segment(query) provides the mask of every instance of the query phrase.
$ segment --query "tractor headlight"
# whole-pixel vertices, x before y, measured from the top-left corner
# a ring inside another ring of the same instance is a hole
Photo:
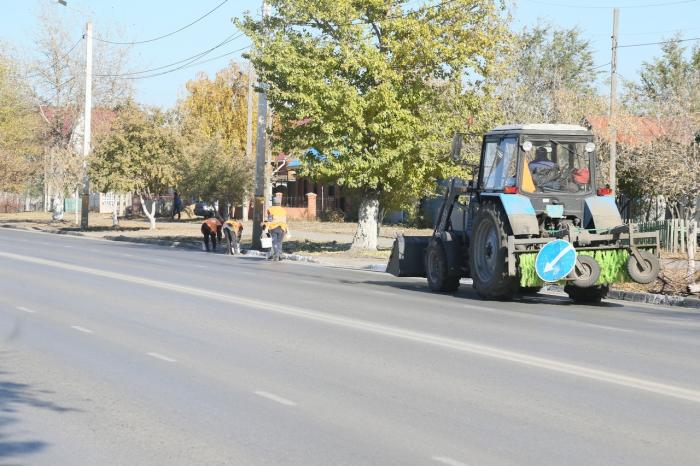
[[[532,142],[530,141],[524,141],[521,146],[523,150],[523,151],[528,152],[532,149]]]
[[[592,142],[587,142],[585,145],[585,151],[589,153],[593,152],[595,149],[595,144]]]

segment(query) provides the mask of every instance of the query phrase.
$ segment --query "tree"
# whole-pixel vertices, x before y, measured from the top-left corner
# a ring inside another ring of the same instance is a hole
[[[235,204],[243,202],[252,189],[252,161],[247,158],[245,152],[246,140],[248,79],[237,64],[232,62],[228,67],[218,72],[213,80],[202,74],[186,84],[187,96],[178,103],[178,111],[181,134],[187,142],[182,170],[183,178],[179,186],[182,193],[214,200],[216,198]]]
[[[271,0],[274,13],[262,21],[249,17],[237,24],[251,37],[256,47],[250,55],[262,82],[269,85],[269,102],[282,123],[273,141],[288,153],[305,154],[305,173],[320,180],[329,179],[361,196],[358,225],[352,248],[376,249],[378,217],[381,199],[390,196],[394,204],[405,204],[435,191],[435,181],[454,168],[448,155],[453,132],[464,129],[467,115],[479,115],[490,98],[490,89],[485,80],[492,73],[500,44],[508,38],[502,11],[494,2],[485,0],[454,0],[420,6],[417,10],[408,10],[409,0]],[[448,95],[455,99],[448,104],[443,97]]]
[[[590,41],[582,39],[579,28],[558,29],[546,24],[538,24],[531,29],[524,29],[515,39],[504,60],[503,73],[496,76],[499,97],[505,123],[564,123],[579,124],[586,115],[601,113],[606,107],[604,101],[596,94],[595,85],[598,73],[595,69]]]
[[[95,147],[91,163],[92,179],[96,186],[103,191],[134,192],[138,194],[144,212],[150,222],[151,229],[156,229],[155,208],[155,196],[163,193],[176,184],[181,176],[177,167],[182,157],[182,142],[175,127],[165,114],[158,110],[141,108],[130,102],[118,109],[118,115],[110,132]],[[149,212],[144,198],[154,201]]]
[[[44,167],[46,201],[54,194],[59,200],[68,193],[76,192],[82,181],[83,170],[81,125],[84,106],[84,64],[85,44],[81,36],[83,26],[74,19],[62,19],[63,15],[56,15],[51,6],[45,5],[37,15],[39,26],[34,39],[39,57],[27,65],[27,81],[30,85],[34,99],[38,104],[39,114],[44,121],[43,139],[45,156]],[[126,72],[125,68],[130,49],[123,46],[116,46],[95,40],[93,54],[93,107],[111,108],[125,101],[133,92],[131,82],[118,76]]]
[[[39,152],[37,143],[38,127],[37,115],[33,110],[28,90],[16,77],[16,64],[6,56],[0,55],[0,190],[4,191],[19,192],[27,189],[38,168],[37,157]]]
[[[654,193],[663,196],[675,217],[685,218],[688,227],[687,253],[688,257],[688,274],[692,289],[698,291],[698,286],[694,283],[696,242],[698,232],[697,217],[697,208],[700,198],[700,146],[700,45],[689,50],[678,43],[679,35],[662,46],[662,55],[642,64],[639,83],[626,83],[625,103],[628,111],[657,121],[662,131],[649,143],[640,149],[625,155],[618,161],[623,170],[650,187]]]

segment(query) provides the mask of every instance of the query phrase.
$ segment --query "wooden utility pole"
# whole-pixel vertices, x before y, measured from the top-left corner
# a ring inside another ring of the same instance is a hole
[[[258,103],[257,126],[256,155],[255,197],[254,201],[253,224],[252,249],[260,250],[261,246],[262,224],[264,218],[265,208],[265,189],[267,130],[267,84],[258,82]],[[267,8],[265,0],[263,0],[262,9],[262,20],[264,21],[267,15]]]
[[[81,230],[87,230],[88,226],[89,194],[89,185],[88,160],[91,144],[91,120],[92,98],[92,22],[88,21],[86,27],[86,54],[85,77],[84,127],[83,142],[83,158],[82,163],[83,177],[81,215],[81,222],[80,226]]]
[[[613,8],[613,25],[611,55],[611,84],[610,95],[609,118],[609,128],[610,144],[609,142],[610,159],[609,182],[614,195],[616,193],[616,162],[617,154],[616,150],[617,134],[616,120],[617,78],[617,60],[618,38],[619,8]]]

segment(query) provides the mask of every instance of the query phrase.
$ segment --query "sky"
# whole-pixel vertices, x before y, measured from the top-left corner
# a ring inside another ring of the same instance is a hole
[[[68,7],[60,5],[54,0],[0,0],[0,40],[21,55],[30,56],[36,53],[33,40],[39,27],[36,15],[42,8],[69,22],[77,41],[82,35],[85,21],[90,17],[94,24],[94,36],[109,40],[125,42],[151,39],[179,29],[221,4],[225,0],[67,0]],[[619,0],[612,2],[597,0],[518,0],[513,9],[513,30],[518,30],[535,24],[540,20],[559,28],[579,27],[583,37],[591,42],[596,65],[603,71],[609,72],[613,6],[620,7],[619,46],[662,41],[679,30],[686,39],[700,37],[700,0]],[[228,0],[206,18],[176,34],[156,41],[131,46],[129,71],[137,71],[155,68],[185,59],[215,46],[237,33],[230,18],[239,17],[247,10],[257,14],[260,10],[260,0]],[[240,60],[240,50],[251,43],[242,35],[204,56],[201,60],[207,60],[233,51],[231,55],[169,73],[133,81],[138,102],[170,108],[185,94],[184,84],[202,70],[211,76],[233,59]],[[634,79],[643,62],[661,54],[659,45],[620,47],[618,54],[618,71],[623,78]],[[700,41],[694,40],[684,43],[690,47]],[[420,0],[409,1],[411,6],[420,4]]]

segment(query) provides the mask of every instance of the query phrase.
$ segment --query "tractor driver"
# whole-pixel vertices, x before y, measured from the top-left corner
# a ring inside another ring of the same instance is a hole
[[[528,164],[529,169],[532,174],[534,184],[541,190],[558,190],[560,187],[559,178],[560,174],[556,163],[548,158],[548,153],[546,147],[542,146],[537,148],[535,154],[535,159]]]

